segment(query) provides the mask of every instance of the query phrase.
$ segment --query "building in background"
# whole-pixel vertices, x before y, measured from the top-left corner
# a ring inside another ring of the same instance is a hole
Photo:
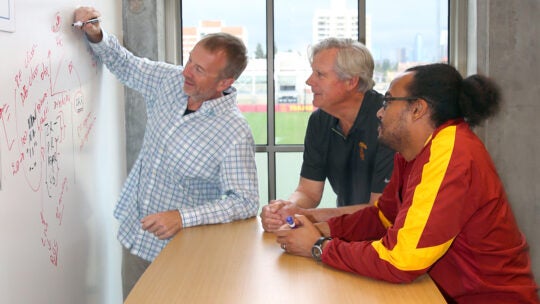
[[[221,20],[200,20],[198,27],[183,27],[182,32],[183,39],[182,52],[182,57],[185,65],[189,56],[189,54],[195,45],[204,35],[212,33],[222,32],[230,34],[240,39],[247,45],[248,39],[248,34],[246,28],[242,26],[225,26]]]
[[[311,41],[306,42],[305,48],[293,49],[281,49],[274,46],[274,81],[276,110],[291,108],[285,105],[303,105],[302,109],[310,110],[305,106],[311,104],[312,92],[305,82],[311,73],[311,69],[308,58],[309,46],[329,37],[358,39],[359,22],[357,10],[347,6],[347,0],[329,0],[328,7],[314,9],[311,20]],[[396,27],[382,27],[380,22],[373,23],[369,10],[366,15],[365,26],[365,46],[372,51],[375,62],[374,79],[376,83],[374,89],[380,92],[384,92],[393,78],[407,68],[415,65],[436,62],[447,62],[448,34],[446,19],[447,9],[438,2],[435,7],[438,13],[436,19],[437,29],[426,32],[422,30],[407,31],[397,39],[385,40],[380,37],[392,37],[396,31]],[[249,62],[247,68],[235,84],[239,94],[239,103],[244,111],[266,111],[267,95],[267,60],[266,47],[258,44],[255,49],[248,49]],[[197,26],[183,27],[183,44],[182,48],[184,65],[189,57],[189,53],[194,46],[205,34],[217,32],[226,32],[238,37],[248,46],[249,33],[245,26],[227,26],[223,20],[199,20]],[[251,37],[256,41],[265,40],[260,37]],[[376,17],[380,19],[380,12]],[[432,38],[435,33],[436,39]]]
[[[355,39],[358,35],[358,18],[357,11],[346,7],[346,0],[331,0],[330,5],[330,9],[317,9],[314,14],[313,19],[313,44],[330,37],[343,38],[351,38]]]

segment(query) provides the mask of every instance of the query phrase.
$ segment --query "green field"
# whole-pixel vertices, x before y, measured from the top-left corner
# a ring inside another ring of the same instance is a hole
[[[277,112],[276,115],[275,132],[276,144],[303,144],[308,119],[312,112]],[[267,145],[267,113],[263,112],[243,112],[244,115],[247,119],[252,130],[256,144],[263,145]]]
[[[286,153],[277,153],[276,158],[276,194],[277,198],[286,199],[293,192],[297,185],[302,161],[302,152],[288,152]],[[307,123],[311,112],[280,112],[276,114],[276,144],[303,144]],[[243,112],[249,123],[257,145],[267,145],[267,128],[266,130],[267,118],[265,112]],[[257,153],[257,163],[259,179],[260,208],[268,203],[268,177],[267,158],[265,153]],[[326,208],[335,207],[336,196],[327,181],[320,207]]]

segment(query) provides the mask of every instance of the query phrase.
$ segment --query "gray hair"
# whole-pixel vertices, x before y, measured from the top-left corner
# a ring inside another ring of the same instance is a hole
[[[373,57],[365,45],[355,40],[348,38],[334,38],[330,37],[323,40],[311,47],[311,55],[308,57],[311,64],[315,55],[321,51],[328,49],[338,49],[335,67],[335,71],[338,75],[339,78],[343,80],[359,76],[360,80],[357,90],[364,93],[373,88],[376,82],[373,80],[374,62]]]

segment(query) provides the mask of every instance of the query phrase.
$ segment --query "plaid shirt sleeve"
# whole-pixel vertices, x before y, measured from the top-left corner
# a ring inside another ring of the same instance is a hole
[[[172,70],[182,69],[182,67],[162,62],[152,61],[146,58],[142,58],[135,56],[128,50],[121,46],[117,38],[103,31],[103,38],[101,42],[97,43],[88,43],[93,51],[106,65],[109,70],[125,85],[141,93],[147,101],[152,101],[156,95],[164,78],[169,77]]]

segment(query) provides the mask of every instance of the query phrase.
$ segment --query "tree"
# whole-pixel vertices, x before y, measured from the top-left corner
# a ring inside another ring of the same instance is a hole
[[[383,62],[382,66],[382,70],[386,72],[387,71],[390,69],[391,69],[391,64],[389,59],[384,59]]]
[[[255,54],[255,58],[258,59],[266,58],[266,54],[264,52],[260,43],[257,43]]]

